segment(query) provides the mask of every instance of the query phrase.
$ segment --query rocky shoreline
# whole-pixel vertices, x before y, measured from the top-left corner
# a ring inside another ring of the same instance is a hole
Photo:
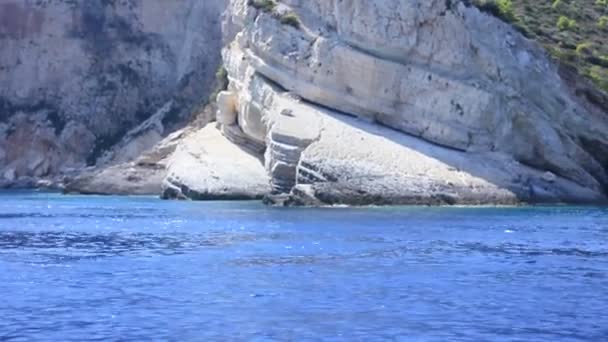
[[[590,98],[587,83],[574,76],[563,79],[563,72],[535,42],[531,41],[505,23],[461,1],[426,0],[413,1],[321,0],[252,1],[228,0],[221,28],[224,46],[219,77],[226,78],[224,90],[215,96],[215,106],[208,106],[197,119],[169,135],[163,126],[171,110],[162,108],[124,137],[96,166],[54,178],[66,192],[98,194],[154,194],[166,199],[216,200],[260,200],[276,206],[374,205],[504,205],[547,203],[606,204],[608,192],[608,115],[602,91]],[[35,187],[37,178],[28,176],[4,181],[5,186],[30,179]]]

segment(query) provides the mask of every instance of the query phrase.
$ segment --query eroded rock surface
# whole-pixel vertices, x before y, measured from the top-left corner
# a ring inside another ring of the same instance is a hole
[[[231,83],[221,100],[228,104],[218,116],[223,126],[240,133],[249,142],[266,146],[265,167],[273,189],[270,199],[281,202],[311,204],[436,203],[596,202],[604,200],[608,184],[608,165],[604,151],[608,145],[608,117],[604,109],[576,95],[563,80],[543,50],[502,22],[460,1],[427,0],[401,1],[332,0],[282,1],[272,10],[258,9],[246,0],[232,0],[224,30],[234,34],[234,40],[223,52]],[[282,20],[288,15],[298,17],[298,23]]]
[[[0,184],[18,184],[20,179],[51,178],[85,166],[98,164],[107,151],[124,139],[135,144],[122,143],[119,161],[132,160],[174,130],[186,124],[194,107],[205,102],[213,86],[216,69],[220,62],[221,34],[221,13],[225,6],[224,0],[131,0],[117,1],[95,0],[45,0],[41,1],[3,0],[0,4],[0,124]],[[126,135],[161,110],[164,115],[135,135]]]
[[[12,48],[0,50],[0,75],[3,86],[0,94],[0,184],[36,178],[93,163],[110,167],[90,170],[72,181],[74,191],[97,193],[148,193],[160,191],[164,198],[197,199],[265,199],[270,203],[287,205],[378,204],[511,204],[523,202],[551,202],[594,203],[606,201],[608,186],[608,120],[606,96],[552,63],[543,50],[506,24],[459,0],[281,0],[272,8],[251,0],[203,1],[188,0],[72,1],[63,0],[34,2],[7,0],[0,14],[11,12],[17,18],[0,21],[0,39]],[[230,85],[217,96],[217,123],[190,127],[156,143],[185,122],[184,110],[210,93],[221,40],[228,42],[222,53]],[[219,11],[227,5],[220,32]]]
[[[64,192],[73,193],[107,195],[157,195],[161,193],[163,181],[167,175],[167,165],[171,157],[175,152],[178,145],[193,130],[186,127],[171,134],[137,157],[126,161],[113,163],[100,167],[92,167],[81,171],[73,177],[64,180],[65,186]]]

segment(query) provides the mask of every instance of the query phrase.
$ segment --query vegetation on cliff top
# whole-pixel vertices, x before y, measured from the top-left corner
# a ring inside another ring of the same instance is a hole
[[[272,12],[276,6],[276,4],[274,0],[249,0],[248,3],[249,5],[254,7],[257,9],[267,12]]]
[[[528,37],[541,43],[551,54],[555,58],[561,62],[571,66],[601,89],[608,93],[608,0],[474,0],[473,3],[483,11],[490,13],[513,25]]]
[[[281,11],[283,12],[274,11],[278,4],[273,0],[249,0],[248,4],[259,10],[270,13],[282,23],[282,24],[294,27],[294,28],[299,29],[301,25],[299,17],[295,13],[291,11]]]

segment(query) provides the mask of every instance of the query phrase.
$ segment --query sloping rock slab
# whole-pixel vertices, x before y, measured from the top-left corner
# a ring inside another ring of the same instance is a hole
[[[451,205],[456,204],[475,205],[486,204],[549,203],[567,202],[572,203],[599,203],[606,199],[600,194],[566,179],[528,167],[501,153],[470,153],[453,150],[418,139],[381,126],[346,117],[340,114],[332,114],[322,109],[299,113],[296,115],[312,115],[309,119],[321,120],[321,137],[303,151],[297,167],[296,185],[291,194],[295,204],[314,205],[324,204],[375,205],[414,204]]]
[[[165,169],[160,169],[153,167],[143,167],[133,163],[127,163],[113,166],[105,169],[86,172],[81,175],[72,182],[68,183],[65,192],[70,193],[93,194],[102,195],[158,195],[161,190],[161,185],[166,173]]]
[[[240,148],[232,143],[213,125],[208,126],[190,135],[182,141],[168,163],[168,174],[162,185],[162,198],[169,199],[216,200],[243,200],[260,199],[270,192],[269,180],[260,157]]]
[[[167,162],[176,149],[180,141],[190,134],[190,130],[182,129],[171,134],[133,161],[105,165],[82,171],[66,182],[64,192],[71,193],[109,195],[160,195],[162,188],[162,184],[167,174]]]

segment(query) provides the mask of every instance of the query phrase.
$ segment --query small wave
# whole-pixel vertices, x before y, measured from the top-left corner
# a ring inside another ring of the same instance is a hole
[[[257,256],[246,258],[240,258],[234,261],[233,263],[240,266],[268,266],[293,265],[316,264],[331,261],[331,260],[344,259],[344,256],[332,255],[295,255],[293,256],[283,256],[267,257]]]
[[[491,245],[480,243],[462,243],[455,246],[457,250],[478,252],[486,254],[500,254],[523,255],[530,256],[553,255],[566,256],[591,257],[608,257],[608,250],[587,250],[579,248],[543,247],[538,247],[520,244],[516,244],[508,243],[496,245]]]
[[[420,245],[415,242],[407,245],[402,245],[391,248],[365,250],[352,253],[335,253],[312,255],[285,255],[267,256],[261,255],[235,259],[234,263],[241,266],[265,266],[295,264],[315,264],[331,262],[338,262],[356,259],[395,259],[434,255],[438,256],[454,254],[463,254],[478,253],[490,255],[521,256],[531,257],[538,256],[559,256],[593,258],[608,258],[608,250],[588,250],[577,248],[538,247],[521,244],[513,244],[509,243],[496,245],[492,245],[480,243],[451,243],[444,241],[434,241]]]
[[[0,219],[12,219],[31,218],[51,218],[56,216],[50,214],[32,213],[6,213],[4,214],[0,214]]]
[[[83,214],[73,213],[65,214],[59,213],[47,214],[38,212],[22,213],[6,213],[0,214],[0,220],[5,219],[25,219],[29,218],[38,219],[63,218],[70,218],[99,219],[103,218],[110,219],[142,219],[149,218],[151,214],[126,213],[122,214],[123,213],[109,212],[102,213],[91,213]],[[156,213],[154,216],[157,219],[166,219],[171,216]]]
[[[235,243],[254,240],[260,238],[247,233],[213,232],[202,234],[174,233],[170,234],[126,233],[94,234],[79,232],[38,232],[6,231],[0,233],[0,250],[4,253],[14,251],[35,255],[44,262],[48,260],[55,262],[66,262],[83,259],[138,254],[152,254],[169,255],[180,254],[199,249],[230,245]]]

